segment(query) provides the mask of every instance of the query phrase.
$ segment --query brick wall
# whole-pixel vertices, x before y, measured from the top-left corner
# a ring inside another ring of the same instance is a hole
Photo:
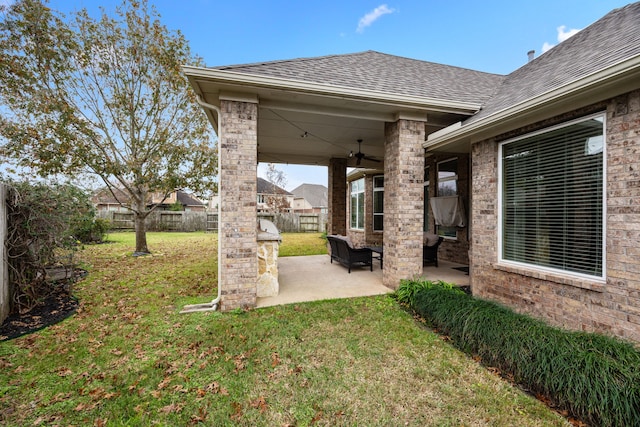
[[[328,192],[328,234],[335,234],[346,235],[347,225],[347,197],[348,193],[347,189],[346,174],[347,163],[346,159],[332,158],[328,169],[328,181],[329,185]]]
[[[252,103],[221,100],[221,113],[219,153],[221,168],[219,172],[220,212],[219,230],[220,236],[220,257],[219,261],[221,296],[221,310],[226,311],[241,307],[255,307],[256,301],[258,271],[257,256],[257,178],[256,174],[257,154],[257,132],[258,104]]]
[[[640,91],[635,91],[606,102],[550,119],[472,146],[472,165],[473,173],[472,188],[473,210],[472,220],[471,285],[475,295],[499,301],[520,311],[545,319],[551,323],[571,329],[601,332],[640,342],[640,250],[637,243],[640,239]],[[572,119],[594,111],[601,111],[606,108],[606,201],[607,205],[606,226],[606,283],[573,278],[569,276],[541,272],[531,268],[518,268],[497,265],[497,248],[498,212],[497,141]]]
[[[423,122],[400,119],[394,123],[385,123],[385,160],[384,169],[385,173],[384,216],[384,245],[385,262],[383,272],[383,284],[393,289],[398,287],[401,279],[413,277],[422,273],[423,197],[424,153],[422,145],[425,139],[425,128]]]

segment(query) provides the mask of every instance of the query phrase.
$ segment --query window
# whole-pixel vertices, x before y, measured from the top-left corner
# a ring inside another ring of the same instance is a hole
[[[424,218],[423,231],[429,231],[429,214],[430,210],[429,209],[429,168],[427,165],[424,169],[424,187],[423,185],[424,193]]]
[[[458,188],[457,184],[458,176],[458,158],[454,158],[438,163],[437,188],[437,197],[450,196],[454,196],[458,194]],[[457,231],[455,226],[437,226],[437,234],[444,237],[453,239],[457,238]]]
[[[384,193],[384,176],[373,176],[373,231],[383,231]]]
[[[500,191],[501,215],[500,222],[501,260],[537,266],[553,270],[603,278],[604,253],[603,244],[604,131],[604,115],[600,114],[500,144]]]
[[[352,229],[364,229],[364,186],[365,188],[364,177],[355,181],[351,182],[351,191],[350,195],[351,201],[350,210],[351,218],[350,225]]]

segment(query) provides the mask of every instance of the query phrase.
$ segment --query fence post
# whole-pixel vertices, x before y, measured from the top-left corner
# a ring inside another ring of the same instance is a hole
[[[5,243],[7,235],[7,187],[4,183],[0,183],[0,242],[3,244],[0,244],[0,325],[4,321],[9,314],[11,308],[10,291],[10,286],[8,274],[8,262]]]

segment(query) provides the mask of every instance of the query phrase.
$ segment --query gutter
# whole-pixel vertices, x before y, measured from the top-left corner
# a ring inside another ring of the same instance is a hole
[[[200,304],[185,305],[180,312],[182,314],[187,313],[216,311],[221,298],[220,272],[220,268],[218,268],[217,277],[217,297],[208,303]],[[221,112],[217,106],[206,103],[198,93],[197,95],[197,100],[198,104],[205,108],[215,111],[218,118],[218,123],[220,122]],[[220,231],[221,203],[218,203],[218,260],[221,260],[221,249],[220,245],[221,235]],[[218,160],[217,158],[218,166],[218,171],[220,171],[220,153],[218,153]],[[220,136],[218,133],[218,141],[220,141]],[[220,182],[219,185],[220,190]]]
[[[640,73],[640,54],[618,63],[604,70],[599,71],[562,86],[521,102],[517,104],[494,113],[484,118],[466,125],[459,123],[454,124],[435,133],[430,135],[423,145],[424,149],[436,149],[462,138],[470,138],[484,131],[488,131],[494,126],[519,114],[532,111],[553,103],[559,100],[597,90],[606,91],[607,87],[619,81],[624,82],[626,78],[633,83],[633,75]],[[609,98],[619,94],[608,95]],[[636,88],[639,80],[635,80]]]

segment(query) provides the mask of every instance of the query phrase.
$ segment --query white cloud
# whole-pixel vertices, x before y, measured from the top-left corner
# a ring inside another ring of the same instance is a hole
[[[558,41],[561,42],[566,40],[580,31],[580,29],[571,29],[567,31],[565,31],[566,26],[563,25],[557,28],[558,36]]]
[[[566,25],[561,26],[557,27],[557,40],[559,43],[566,40],[580,31],[580,29],[572,29],[566,30]],[[554,47],[555,45],[545,42],[542,48],[542,54]]]
[[[542,53],[544,53],[554,47],[554,45],[547,42],[544,42],[542,48]]]
[[[390,14],[395,12],[395,9],[389,8],[386,4],[382,4],[370,12],[364,15],[359,21],[358,26],[356,31],[359,33],[363,33],[365,28],[371,25],[382,16],[386,14]]]

